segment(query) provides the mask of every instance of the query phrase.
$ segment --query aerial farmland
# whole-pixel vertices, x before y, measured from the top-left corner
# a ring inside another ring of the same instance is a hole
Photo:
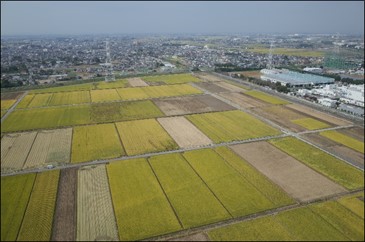
[[[121,240],[206,240],[216,241],[241,240],[364,240],[364,126],[352,120],[339,117],[264,92],[219,76],[214,73],[190,73],[133,77],[112,82],[97,82],[1,94],[1,240],[70,241]]]

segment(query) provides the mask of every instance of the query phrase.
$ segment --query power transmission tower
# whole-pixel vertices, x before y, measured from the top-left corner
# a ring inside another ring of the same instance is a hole
[[[111,60],[110,51],[109,42],[107,39],[106,44],[106,60],[104,64],[105,70],[105,81],[108,82],[115,81],[115,78],[113,70],[113,66]]]
[[[273,41],[271,41],[270,46],[269,55],[268,53],[268,58],[267,69],[273,69],[273,60],[272,62],[273,54],[272,56],[273,52],[273,48],[274,44],[273,46]]]

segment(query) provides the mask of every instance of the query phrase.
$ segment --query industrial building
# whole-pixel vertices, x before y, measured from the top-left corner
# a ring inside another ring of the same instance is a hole
[[[263,69],[259,72],[261,72],[261,79],[266,81],[277,82],[282,83],[280,84],[284,86],[295,87],[302,87],[318,85],[327,84],[331,84],[335,82],[334,78],[331,78],[317,75],[309,74],[305,74],[292,71],[285,69]]]

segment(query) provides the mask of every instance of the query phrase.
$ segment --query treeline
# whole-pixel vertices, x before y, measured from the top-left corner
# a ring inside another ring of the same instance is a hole
[[[290,91],[288,87],[286,86],[282,86],[281,83],[278,82],[274,83],[269,81],[265,81],[257,78],[251,77],[245,78],[247,77],[239,76],[234,74],[231,76],[238,78],[240,78],[246,81],[248,81],[254,84],[261,86],[268,87],[279,92],[286,93],[287,93]]]

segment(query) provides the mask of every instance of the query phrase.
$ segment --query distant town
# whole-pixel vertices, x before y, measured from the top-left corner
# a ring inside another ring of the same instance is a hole
[[[207,36],[199,35],[167,35],[83,36],[62,36],[2,37],[1,44],[1,85],[2,91],[6,89],[12,90],[72,84],[98,80],[103,80],[106,72],[105,68],[106,56],[105,41],[109,41],[110,49],[110,56],[115,78],[122,78],[126,76],[206,71],[219,73],[233,77],[246,79],[253,83],[293,95],[358,116],[364,116],[364,40],[362,36],[293,34],[288,35],[259,35],[211,35]],[[290,81],[299,78],[295,83]]]

